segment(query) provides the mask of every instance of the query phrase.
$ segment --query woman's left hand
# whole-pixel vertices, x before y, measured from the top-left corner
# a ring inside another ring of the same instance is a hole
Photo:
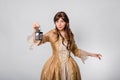
[[[93,53],[95,54],[91,54],[91,57],[95,57],[99,59],[100,61],[102,56],[103,55],[99,54]]]

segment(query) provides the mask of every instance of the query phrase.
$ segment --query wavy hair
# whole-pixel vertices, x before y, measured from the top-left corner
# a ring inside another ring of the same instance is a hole
[[[66,23],[65,28],[64,26],[65,36],[67,39],[67,45],[64,44],[64,40],[65,40],[63,36],[62,36],[60,32],[57,28],[55,25],[56,28],[55,28],[57,32],[57,41],[60,35],[62,38],[62,43],[67,49],[67,50],[71,51],[71,47],[73,39],[73,35],[74,36],[69,26],[70,26],[69,23],[69,19],[66,13],[61,11],[62,12],[57,12],[55,16],[54,17],[54,23],[60,19],[60,18],[64,20]]]

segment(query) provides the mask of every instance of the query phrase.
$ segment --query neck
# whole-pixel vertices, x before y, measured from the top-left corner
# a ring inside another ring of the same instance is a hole
[[[64,30],[61,30],[60,33],[63,37],[65,40],[66,38],[66,34]]]
[[[60,33],[63,37],[65,33],[65,31],[63,30],[59,30]]]
[[[62,34],[63,32],[64,34],[64,30],[63,30],[58,31]]]

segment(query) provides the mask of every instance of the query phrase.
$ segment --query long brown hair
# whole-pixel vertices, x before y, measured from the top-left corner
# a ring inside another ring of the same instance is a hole
[[[54,17],[54,23],[60,19],[61,17],[66,23],[66,24],[64,28],[65,34],[66,39],[67,37],[67,46],[66,47],[70,52],[73,38],[73,34],[69,26],[69,19],[66,13],[62,11],[61,12],[57,12],[57,13]],[[57,41],[60,35],[62,38],[62,43],[65,47],[64,40],[65,40],[63,36],[62,36],[60,32],[55,25],[57,33],[58,37],[57,35]]]

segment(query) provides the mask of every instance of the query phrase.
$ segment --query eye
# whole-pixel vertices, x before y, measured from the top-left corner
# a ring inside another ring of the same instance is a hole
[[[62,18],[60,21],[60,22],[64,23],[65,22]]]
[[[62,23],[65,23],[63,22],[65,21],[61,20]]]
[[[59,21],[58,20],[54,23],[58,23]]]

